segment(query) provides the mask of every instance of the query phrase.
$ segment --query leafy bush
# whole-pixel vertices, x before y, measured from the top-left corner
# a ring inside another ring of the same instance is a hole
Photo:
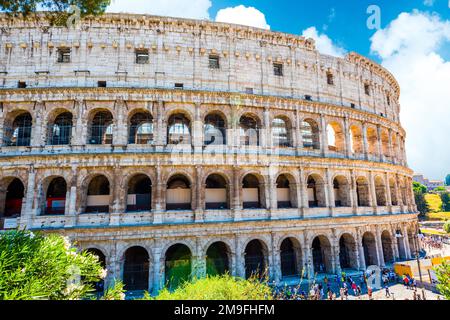
[[[446,192],[442,193],[441,192],[440,198],[441,196],[442,203],[442,207],[443,211],[449,212],[450,210],[450,193]]]
[[[437,194],[425,194],[425,199],[427,203],[429,208],[429,212],[437,213],[442,211],[442,202],[441,197]]]
[[[448,300],[450,300],[450,264],[444,261],[443,264],[436,267],[435,268],[436,275],[439,283],[438,283],[437,287],[441,294]]]
[[[120,281],[116,281],[113,286],[110,287],[106,289],[103,296],[100,300],[125,300],[125,295],[124,284]]]
[[[78,253],[66,238],[59,235],[50,235],[46,236],[26,231],[8,231],[0,235],[0,300],[22,300],[45,299],[57,300],[80,299],[86,296],[88,292],[92,290],[93,283],[97,282],[107,273],[102,268],[96,256],[86,252]]]
[[[450,220],[447,220],[444,225],[443,228],[446,233],[450,233]]]
[[[272,292],[270,287],[265,282],[261,282],[256,277],[248,280],[237,278],[227,275],[222,276],[210,276],[190,282],[186,282],[174,291],[170,292],[167,288],[163,289],[155,298],[150,297],[147,293],[143,299],[152,300],[236,300],[272,300]]]

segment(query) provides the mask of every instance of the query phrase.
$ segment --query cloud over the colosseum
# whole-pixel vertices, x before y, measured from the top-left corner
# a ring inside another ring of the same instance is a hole
[[[270,29],[270,25],[267,24],[265,14],[253,7],[245,7],[244,5],[240,5],[235,7],[229,7],[218,11],[215,19],[217,22],[221,22],[232,23],[251,26],[254,27],[266,29]]]
[[[443,20],[440,16],[416,11],[408,13],[402,13],[385,28],[376,32],[371,39],[371,51],[382,59],[382,65],[389,69],[397,79],[401,87],[401,121],[407,132],[407,153],[409,166],[416,171],[423,173],[431,178],[442,179],[450,170],[450,150],[448,146],[450,111],[450,58],[448,49],[450,45],[450,20]]]
[[[129,13],[152,14],[156,15],[198,19],[210,19],[208,9],[212,6],[211,0],[132,0],[112,0],[110,5],[107,10],[107,12],[125,12]]]
[[[325,34],[321,34],[317,31],[316,27],[313,26],[303,30],[302,35],[308,38],[312,38],[315,40],[315,44],[317,49],[320,53],[334,56],[338,56],[340,57],[345,55],[346,51],[345,49],[337,45]]]

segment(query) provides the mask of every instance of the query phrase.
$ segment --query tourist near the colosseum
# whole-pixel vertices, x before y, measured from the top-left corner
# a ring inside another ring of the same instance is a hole
[[[427,112],[416,113],[429,85],[435,94],[449,95],[434,79],[450,80],[447,74],[415,80],[399,66],[398,53],[418,75],[414,59],[396,41],[419,51],[417,39],[397,39],[399,26],[408,19],[408,32],[429,39],[448,37],[449,13],[417,0],[415,11],[404,11],[399,4],[360,5],[355,15],[367,22],[359,26],[346,14],[347,4],[322,2],[329,14],[327,21],[313,13],[322,28],[303,26],[303,33],[283,25],[277,8],[229,6],[225,0],[199,0],[187,7],[183,1],[152,0],[151,7],[145,0],[87,1],[35,1],[28,7],[22,2],[0,4],[0,274],[26,273],[30,268],[13,259],[18,267],[1,263],[28,244],[35,248],[53,243],[53,252],[60,250],[71,259],[79,259],[66,274],[57,295],[26,293],[25,282],[0,279],[1,299],[121,299],[217,299],[336,300],[425,300],[448,299],[448,235],[441,231],[438,238],[420,226],[427,217],[416,204],[419,195],[413,182],[414,171],[441,172],[441,159],[434,159],[436,168],[425,167],[417,153],[431,155],[430,146],[415,136],[410,108],[414,108],[414,118],[435,116],[440,104],[423,106]],[[437,24],[442,31],[437,36],[424,26],[418,34],[413,26],[424,23]],[[342,40],[341,47],[326,35],[331,29]],[[398,18],[379,24],[384,10]],[[344,22],[356,31],[350,37],[342,27]],[[440,130],[427,133],[430,145]],[[292,13],[286,13],[285,20],[294,25]],[[428,15],[431,6],[442,15]],[[180,315],[191,314],[180,305]],[[307,4],[314,13],[319,4]],[[34,260],[22,257],[24,263]]]

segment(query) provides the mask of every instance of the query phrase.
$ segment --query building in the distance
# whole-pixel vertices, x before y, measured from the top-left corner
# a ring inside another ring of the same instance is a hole
[[[83,20],[76,29],[50,26],[40,15],[16,20],[0,14],[0,215],[3,229],[21,227],[66,235],[77,242],[80,248],[97,253],[108,269],[108,280],[122,277],[128,290],[148,289],[155,292],[167,283],[172,286],[188,276],[228,272],[246,278],[256,271],[266,270],[273,281],[298,281],[303,272],[311,279],[317,274],[338,274],[343,270],[363,270],[370,265],[383,266],[394,261],[411,258],[417,250],[417,212],[412,191],[412,171],[407,166],[405,154],[405,132],[399,121],[399,87],[393,76],[381,66],[354,52],[339,58],[318,53],[312,39],[237,25],[143,15],[108,14]]]
[[[418,182],[427,187],[428,191],[431,191],[438,187],[445,187],[445,182],[442,180],[430,180],[427,178],[425,178],[423,174],[414,174],[413,177],[413,181],[414,181]]]

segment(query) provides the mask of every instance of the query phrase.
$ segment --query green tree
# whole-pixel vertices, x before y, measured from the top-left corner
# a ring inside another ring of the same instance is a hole
[[[418,211],[420,212],[420,216],[424,216],[425,214],[429,212],[429,207],[427,202],[425,199],[425,195],[427,192],[427,187],[417,182],[413,182],[413,189],[415,200],[417,207]]]
[[[165,288],[156,297],[152,298],[148,293],[144,296],[144,300],[272,300],[272,291],[266,282],[261,282],[256,277],[246,280],[226,275],[222,276],[208,276],[205,278],[192,280],[184,283],[174,291],[172,292]]]
[[[444,261],[444,263],[443,264],[436,267],[435,268],[436,275],[439,283],[438,283],[437,287],[441,294],[448,300],[450,300],[450,264]]]
[[[440,193],[441,192],[446,192],[446,188],[444,186],[441,186],[437,187],[432,191]]]
[[[54,12],[65,12],[73,5],[77,6],[80,10],[82,15],[98,15],[104,13],[106,9],[110,4],[111,0],[0,0],[0,9],[3,11],[16,14],[21,13],[25,15],[29,14],[38,10],[44,10]]]
[[[448,174],[445,179],[445,182],[446,186],[450,186],[450,174]]]
[[[440,195],[442,202],[442,207],[443,211],[448,212],[450,212],[450,193],[448,192],[444,192]]]
[[[450,220],[448,220],[444,223],[443,228],[446,233],[450,233]]]
[[[8,231],[0,235],[0,300],[27,300],[44,299],[55,300],[80,299],[88,296],[89,292],[93,290],[93,285],[106,275],[106,270],[102,269],[97,256],[86,252],[79,253],[70,243],[67,238],[54,234],[46,236],[42,234],[25,231]]]

